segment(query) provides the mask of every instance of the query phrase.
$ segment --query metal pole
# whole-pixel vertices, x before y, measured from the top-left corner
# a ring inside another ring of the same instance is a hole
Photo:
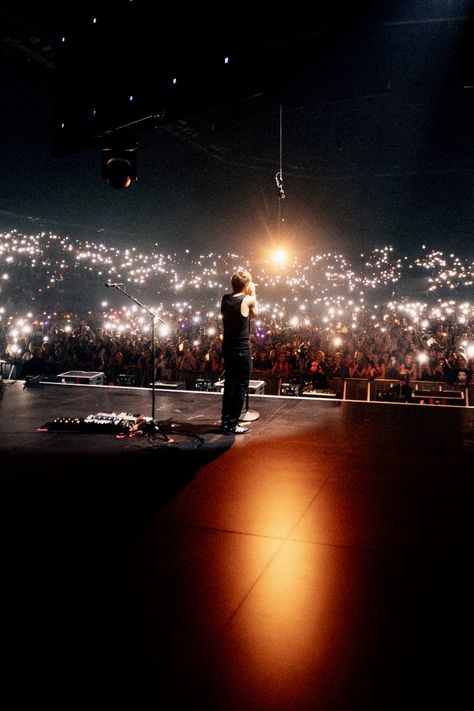
[[[259,411],[251,410],[249,408],[249,397],[250,375],[249,377],[249,382],[247,386],[246,403],[246,412],[242,413],[239,419],[244,422],[248,422],[256,420],[260,417]],[[250,346],[250,316],[249,318],[249,348]]]

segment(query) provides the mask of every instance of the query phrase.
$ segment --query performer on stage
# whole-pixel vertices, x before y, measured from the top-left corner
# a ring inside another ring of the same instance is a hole
[[[251,359],[249,318],[258,315],[258,310],[255,286],[250,273],[244,270],[237,270],[231,278],[232,293],[224,295],[221,302],[221,312],[223,319],[223,350],[225,374],[222,407],[222,427],[227,434],[244,434],[251,430],[246,426],[239,424],[239,420],[249,385],[251,369]]]

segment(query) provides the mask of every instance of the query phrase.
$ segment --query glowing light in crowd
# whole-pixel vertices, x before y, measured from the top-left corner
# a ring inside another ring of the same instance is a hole
[[[81,309],[81,294],[108,281],[138,285],[148,297],[143,300],[170,325],[159,329],[159,338],[168,338],[179,332],[184,338],[197,339],[205,349],[204,341],[221,335],[220,299],[234,270],[240,266],[250,269],[258,286],[260,316],[255,326],[259,339],[306,330],[310,339],[315,332],[324,333],[330,348],[351,347],[351,338],[388,337],[393,329],[416,345],[416,351],[452,341],[454,348],[474,340],[474,307],[466,298],[474,283],[474,264],[455,255],[424,248],[421,255],[413,259],[400,255],[390,246],[383,246],[365,254],[362,273],[344,255],[333,252],[292,259],[291,267],[284,249],[273,252],[272,263],[254,267],[251,254],[247,260],[234,253],[211,253],[193,256],[189,249],[179,254],[160,254],[157,243],[148,254],[133,246],[117,248],[88,240],[82,242],[47,232],[29,235],[12,230],[0,235],[0,270],[8,265],[0,286],[1,324],[9,342],[25,344],[31,337],[44,338],[54,326],[67,334],[74,332],[86,314],[65,315],[38,313],[42,300],[52,295],[55,303],[60,303],[62,294],[76,294]],[[98,299],[100,313],[91,314],[108,334],[139,335],[150,333],[149,316],[137,306]],[[413,278],[424,300],[414,300],[396,295],[410,292]],[[151,293],[160,295],[161,302],[155,305],[148,300]],[[16,314],[12,294],[17,294],[20,313]],[[25,318],[23,310],[25,302],[30,309]],[[276,274],[275,266],[288,265]]]

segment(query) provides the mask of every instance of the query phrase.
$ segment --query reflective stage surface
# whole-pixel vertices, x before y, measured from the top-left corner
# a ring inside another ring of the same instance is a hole
[[[57,417],[81,417],[100,412],[151,413],[151,392],[138,389],[47,384],[23,389],[21,381],[7,386],[0,400],[2,563],[2,642],[4,659],[2,693],[15,698],[14,709],[33,702],[67,710],[74,708],[233,711],[333,711],[458,708],[468,687],[468,657],[463,650],[471,637],[472,480],[474,444],[474,411],[463,408],[251,396],[251,408],[260,414],[247,435],[229,437],[218,431],[221,395],[207,392],[156,392],[156,418],[161,428],[157,434],[117,438],[113,433],[36,430]]]

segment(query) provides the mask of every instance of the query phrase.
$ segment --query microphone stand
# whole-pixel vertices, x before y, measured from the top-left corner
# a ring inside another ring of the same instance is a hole
[[[165,433],[161,431],[155,420],[155,353],[156,355],[155,346],[155,317],[163,324],[166,325],[166,322],[162,320],[159,316],[153,313],[148,307],[141,303],[124,289],[121,284],[105,284],[108,286],[115,288],[123,293],[149,314],[151,317],[151,332],[152,344],[151,355],[152,365],[151,369],[152,375],[152,408],[151,417],[154,428],[163,436],[166,441],[169,441],[169,437]]]
[[[249,422],[257,420],[260,416],[259,412],[254,410],[249,410],[249,392],[250,380],[247,387],[246,400],[246,411],[242,413],[239,418],[239,421],[245,422]],[[249,339],[250,337],[250,317],[249,319]]]

